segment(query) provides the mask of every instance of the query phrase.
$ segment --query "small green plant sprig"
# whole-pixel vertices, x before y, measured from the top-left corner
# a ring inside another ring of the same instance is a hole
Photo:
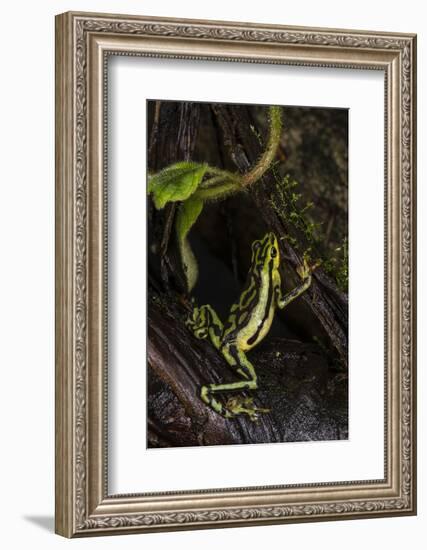
[[[277,215],[286,222],[291,224],[299,231],[304,234],[305,238],[310,245],[316,243],[316,232],[320,224],[317,224],[311,221],[306,214],[314,205],[312,201],[307,202],[304,206],[300,204],[302,196],[297,190],[298,186],[298,182],[291,178],[288,174],[281,178],[273,168],[273,174],[276,181],[276,197],[271,196],[270,202]],[[287,238],[293,245],[297,245],[297,240],[288,234]]]
[[[175,221],[175,227],[183,268],[186,278],[189,293],[196,283],[198,276],[198,268],[196,259],[191,249],[188,239],[189,232],[202,212],[205,202],[224,199],[231,195],[242,191],[259,180],[270,167],[275,157],[280,140],[282,128],[282,109],[277,106],[270,106],[269,111],[269,137],[264,151],[254,166],[245,173],[232,172],[205,164],[186,161],[175,163],[154,174],[148,174],[148,192],[152,197],[155,207],[159,210],[163,209],[169,202],[180,202]]]

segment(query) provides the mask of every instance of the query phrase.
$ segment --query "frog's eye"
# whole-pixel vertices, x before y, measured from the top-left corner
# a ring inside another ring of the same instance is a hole
[[[271,248],[270,255],[271,253],[271,258],[275,258],[277,255],[277,250],[274,246]]]

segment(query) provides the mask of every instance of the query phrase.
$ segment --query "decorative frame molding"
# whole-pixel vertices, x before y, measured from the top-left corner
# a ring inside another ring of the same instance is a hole
[[[67,537],[133,532],[153,531],[416,514],[416,473],[415,374],[416,346],[415,321],[416,312],[415,125],[416,103],[416,35],[291,27],[68,12],[56,17],[56,386],[56,532]],[[106,479],[105,314],[104,264],[106,260],[104,215],[106,58],[110,54],[263,63],[280,63],[322,67],[368,68],[385,72],[386,158],[386,271],[387,275],[386,348],[386,422],[385,476],[383,480],[326,484],[113,496],[107,494]]]

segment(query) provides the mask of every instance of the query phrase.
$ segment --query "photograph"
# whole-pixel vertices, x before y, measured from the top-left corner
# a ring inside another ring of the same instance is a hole
[[[301,106],[236,104],[151,99],[147,101],[147,306],[148,324],[147,347],[147,372],[147,448],[154,448],[312,441],[345,440],[349,438],[348,395],[348,293],[349,271],[348,192],[348,109]]]

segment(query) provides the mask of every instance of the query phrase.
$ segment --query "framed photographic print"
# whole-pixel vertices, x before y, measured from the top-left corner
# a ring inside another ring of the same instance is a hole
[[[305,28],[69,12],[56,17],[56,532],[66,537],[416,514],[415,349],[415,190],[416,36],[409,34]]]

